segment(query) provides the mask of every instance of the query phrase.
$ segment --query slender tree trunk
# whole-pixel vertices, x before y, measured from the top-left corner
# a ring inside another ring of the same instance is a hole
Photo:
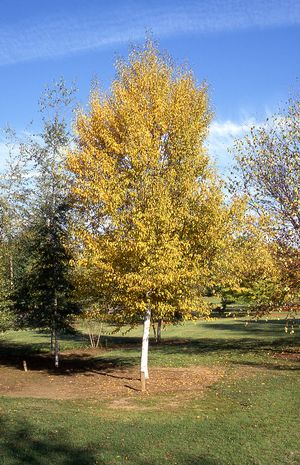
[[[150,324],[151,316],[151,312],[150,305],[149,305],[145,314],[144,319],[143,337],[142,344],[141,366],[141,381],[146,380],[149,378],[148,367],[148,358],[149,336]]]
[[[51,340],[50,344],[51,348],[51,353],[53,356],[55,352],[54,343],[55,335],[54,337],[55,330],[53,326],[52,325],[51,332]]]
[[[91,348],[95,347],[94,346],[94,342],[93,335],[92,331],[90,327],[88,327],[88,331],[90,342]]]
[[[9,259],[10,275],[10,289],[13,290],[14,286],[14,268],[13,261],[13,257],[10,253]]]
[[[57,297],[55,294],[54,301],[54,344],[55,345],[54,350],[55,368],[59,367],[59,347],[58,340],[57,323],[56,318],[57,320],[57,314],[58,304]]]
[[[155,342],[157,342],[157,333],[154,321],[152,325],[154,337],[155,338]]]
[[[58,368],[59,366],[59,350],[58,335],[56,330],[55,333],[55,368]]]
[[[159,319],[157,325],[157,333],[156,342],[159,343],[161,342],[161,335],[162,323],[162,319]]]
[[[99,343],[102,347],[102,343],[101,345],[100,342],[102,331],[103,327],[102,329],[102,324],[100,324],[100,329],[98,331],[98,335],[95,347],[97,348],[99,347]]]

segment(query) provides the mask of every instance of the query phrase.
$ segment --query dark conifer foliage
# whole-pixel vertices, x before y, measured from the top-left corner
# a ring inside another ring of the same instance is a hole
[[[71,256],[67,248],[67,212],[68,208],[66,204],[61,204],[54,209],[48,205],[43,205],[38,216],[25,233],[27,241],[24,252],[23,273],[20,273],[13,300],[18,322],[21,326],[44,328],[55,332],[70,329],[71,315],[78,313],[78,307],[72,298],[72,286],[70,276],[70,263]]]

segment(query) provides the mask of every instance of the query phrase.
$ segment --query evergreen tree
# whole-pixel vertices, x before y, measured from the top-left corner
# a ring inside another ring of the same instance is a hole
[[[22,259],[17,258],[18,270],[18,276],[14,273],[11,289],[18,324],[34,327],[47,328],[51,331],[51,346],[54,351],[54,340],[56,364],[58,366],[58,331],[69,326],[67,317],[75,307],[70,300],[71,286],[69,280],[70,257],[67,250],[69,229],[68,199],[70,182],[65,166],[66,154],[72,142],[72,138],[69,126],[70,111],[75,89],[67,87],[64,80],[60,79],[51,86],[46,88],[39,102],[42,130],[35,134],[33,129],[25,140],[17,140],[15,145],[21,165],[26,167],[26,176],[23,176],[21,184],[27,188],[25,201],[17,236]],[[11,185],[15,186],[21,177],[13,176],[7,177]],[[6,208],[7,213],[14,212],[12,208]],[[10,219],[12,215],[6,214],[6,218]],[[14,224],[14,214],[11,223]]]
[[[46,205],[41,206],[40,215],[24,234],[26,238],[26,246],[24,255],[23,272],[16,284],[16,290],[14,294],[14,306],[19,326],[50,329],[52,335],[55,355],[55,366],[58,366],[58,333],[69,328],[74,314],[79,310],[72,297],[73,288],[70,276],[70,261],[71,257],[66,247],[67,239],[67,206],[62,204],[56,207],[54,212],[52,206]]]

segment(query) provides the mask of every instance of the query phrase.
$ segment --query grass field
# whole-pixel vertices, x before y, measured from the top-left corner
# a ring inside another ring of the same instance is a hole
[[[245,326],[244,320],[227,318],[206,322],[188,323],[183,326],[168,328],[163,334],[164,344],[150,343],[150,367],[154,370],[187,370],[204,367],[208,370],[221,370],[222,374],[203,389],[195,386],[186,391],[173,390],[144,394],[138,392],[102,398],[80,398],[64,400],[0,396],[0,410],[1,414],[0,463],[4,465],[32,464],[36,465],[53,464],[76,465],[103,464],[158,465],[162,464],[195,465],[293,465],[300,464],[299,427],[298,421],[300,384],[299,379],[300,358],[299,329],[292,335],[285,335],[282,322],[276,320],[262,321]],[[91,378],[91,361],[102,366],[114,363],[114,373],[122,373],[123,367],[138,372],[141,327],[125,335],[105,335],[104,349],[92,352],[80,362],[81,374]],[[45,354],[48,349],[48,334],[33,332],[9,332],[0,337],[0,385],[6,385],[1,371],[14,370],[21,375],[21,360],[25,357],[32,364],[39,354]],[[89,344],[86,336],[78,332],[75,336],[65,336],[60,348],[79,354]],[[38,376],[54,376],[51,367],[39,365]],[[58,382],[66,373],[58,372],[53,382]],[[35,376],[29,372],[26,376]]]

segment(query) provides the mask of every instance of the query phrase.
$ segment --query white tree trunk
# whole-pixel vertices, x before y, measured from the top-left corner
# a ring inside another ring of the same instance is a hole
[[[142,345],[141,366],[141,378],[147,379],[149,378],[148,367],[148,358],[149,336],[151,315],[150,305],[148,307],[144,317],[143,336]]]
[[[9,258],[10,272],[10,289],[13,290],[14,286],[14,268],[13,257],[11,254]]]
[[[58,338],[57,323],[56,318],[57,320],[57,316],[58,302],[57,297],[55,294],[54,301],[54,323],[55,327],[54,331],[55,341],[54,340],[55,348],[54,346],[55,352],[55,357],[54,355],[55,361],[55,366],[56,368],[59,367],[59,349]]]
[[[51,355],[54,355],[55,351],[54,346],[54,333],[55,331],[53,327],[52,326],[51,333],[51,338],[50,345],[51,351]]]
[[[55,331],[55,367],[58,368],[59,366],[59,347],[57,331]]]

